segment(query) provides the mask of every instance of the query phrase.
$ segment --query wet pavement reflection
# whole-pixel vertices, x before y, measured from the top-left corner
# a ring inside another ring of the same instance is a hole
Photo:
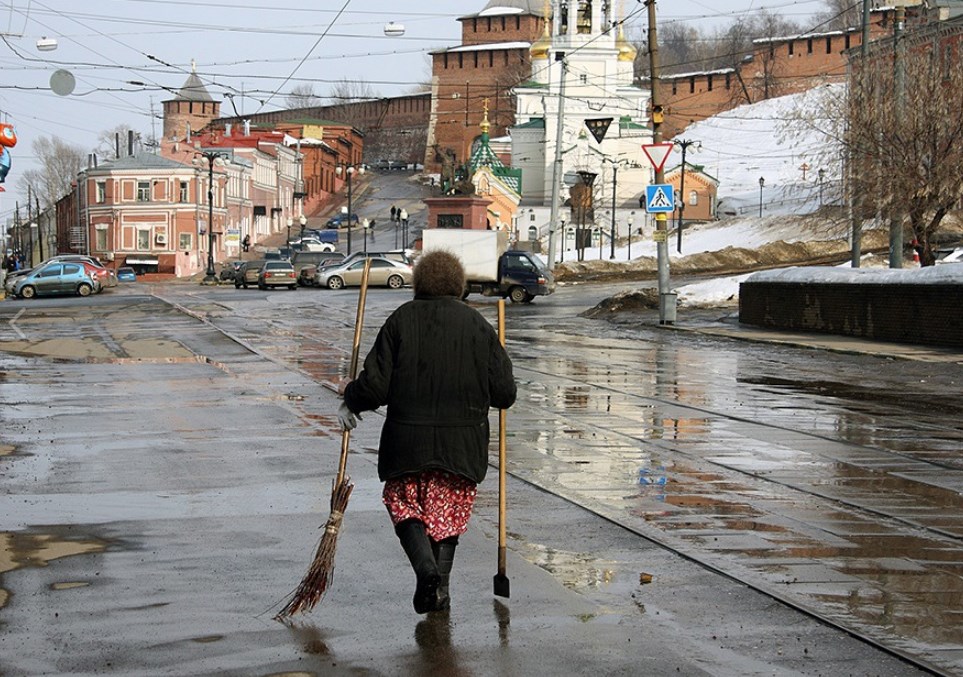
[[[519,401],[509,414],[510,469],[516,475],[577,502],[662,543],[719,568],[734,571],[757,586],[813,610],[853,630],[940,661],[941,650],[963,645],[963,625],[958,620],[963,582],[963,402],[958,385],[963,379],[961,365],[907,365],[874,357],[838,355],[606,323],[574,317],[569,308],[546,303],[508,307],[508,341],[520,386]],[[285,354],[322,381],[345,372],[343,347],[350,324],[348,306],[331,312],[323,299],[324,313],[334,320],[319,323],[303,317],[271,320],[285,327],[260,344],[280,357]],[[604,580],[605,571],[558,553],[528,553],[572,586]],[[375,304],[367,325],[375,328],[391,307]],[[493,317],[493,303],[479,303],[480,311]]]
[[[963,365],[906,364],[876,357],[834,354],[671,331],[640,323],[629,326],[579,318],[571,306],[541,298],[535,305],[509,306],[507,335],[519,385],[519,400],[509,413],[509,468],[515,476],[585,507],[633,531],[858,633],[962,673],[963,597]],[[347,372],[356,294],[311,290],[267,303],[243,303],[224,293],[215,305],[198,296],[184,294],[177,300],[269,360],[289,365],[318,382],[333,382]],[[514,542],[512,547],[574,590],[610,586],[612,566],[594,556]],[[133,351],[138,332],[74,337],[103,347],[73,347],[79,355],[106,360],[145,355],[144,359],[178,359],[177,318],[172,318],[169,334]],[[463,674],[450,637],[458,631],[443,614],[422,621],[414,631],[423,669],[433,674]],[[362,351],[366,351],[383,319],[410,295],[380,290],[370,295]],[[334,417],[303,415],[301,422],[312,435],[336,435]],[[325,655],[324,637],[304,628],[294,631],[307,650]],[[494,603],[501,642],[509,643],[511,627],[507,607]],[[243,412],[224,410],[222,426],[243,430]],[[191,467],[163,469],[189,485]],[[482,301],[476,307],[493,320],[494,304]],[[22,566],[20,556],[0,560],[0,566]],[[198,427],[185,411],[185,430]],[[41,551],[39,542],[17,549]],[[118,414],[118,427],[133,425]],[[27,398],[30,384],[17,385]]]

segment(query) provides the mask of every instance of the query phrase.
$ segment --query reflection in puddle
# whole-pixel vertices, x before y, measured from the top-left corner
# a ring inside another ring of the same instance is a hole
[[[600,568],[605,564],[609,564],[587,553],[566,552],[546,547],[540,544],[526,543],[526,550],[523,554],[528,561],[549,572],[567,588],[578,591],[599,587],[612,582],[614,578],[614,568]]]
[[[20,532],[0,533],[0,577],[6,572],[25,567],[43,567],[53,560],[66,557],[104,551],[107,546],[106,542],[94,539],[63,538],[60,534]],[[66,589],[85,585],[85,583],[73,582],[53,584],[54,589]],[[10,592],[0,587],[0,609],[7,604]]]

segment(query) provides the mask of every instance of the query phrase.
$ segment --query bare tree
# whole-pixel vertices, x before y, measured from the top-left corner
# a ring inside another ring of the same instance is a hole
[[[293,87],[285,97],[285,101],[287,108],[294,109],[315,107],[320,106],[322,102],[321,97],[317,95],[312,84],[306,83],[302,83]]]
[[[353,118],[351,104],[378,98],[377,92],[372,88],[370,84],[362,80],[358,81],[343,79],[333,84],[328,94],[327,113],[332,119],[341,122],[350,122]]]
[[[825,9],[814,16],[815,23],[818,31],[826,31],[843,30],[861,25],[862,19],[862,0],[824,0]]]
[[[39,167],[25,170],[21,175],[20,188],[21,196],[26,200],[29,191],[40,199],[44,208],[52,208],[56,201],[70,192],[72,183],[84,165],[86,157],[85,151],[56,137],[39,137],[30,145]]]
[[[110,129],[104,130],[98,134],[96,147],[92,150],[102,159],[113,159],[119,157],[124,157],[128,155],[128,145],[130,133],[133,132],[134,146],[134,152],[140,149],[144,142],[141,134],[126,124],[120,124]]]
[[[955,51],[948,51],[940,40],[921,36],[910,41],[899,57],[902,79],[895,74],[893,41],[874,42],[866,59],[855,57],[848,100],[837,104],[847,124],[845,139],[851,164],[850,193],[872,203],[860,210],[864,217],[876,212],[898,221],[908,217],[911,234],[919,244],[921,264],[934,264],[932,241],[947,214],[957,206],[963,193],[963,174],[958,170],[963,164],[963,74]]]

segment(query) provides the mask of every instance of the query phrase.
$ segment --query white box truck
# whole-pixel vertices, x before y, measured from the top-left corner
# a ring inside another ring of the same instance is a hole
[[[537,296],[551,294],[555,288],[554,277],[541,260],[525,251],[509,250],[507,234],[501,231],[439,228],[425,229],[422,234],[424,252],[440,249],[449,251],[460,258],[467,274],[465,296],[471,293],[510,298],[513,303],[530,302]]]

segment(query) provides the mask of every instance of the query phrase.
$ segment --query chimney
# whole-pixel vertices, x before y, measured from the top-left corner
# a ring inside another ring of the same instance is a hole
[[[119,159],[121,156],[120,134],[115,132],[115,159]]]
[[[232,129],[232,124],[230,123],[226,123],[225,125],[225,129],[224,134],[225,138],[229,138],[231,137]]]
[[[128,155],[133,157],[134,151],[134,131],[129,129],[128,132]]]

